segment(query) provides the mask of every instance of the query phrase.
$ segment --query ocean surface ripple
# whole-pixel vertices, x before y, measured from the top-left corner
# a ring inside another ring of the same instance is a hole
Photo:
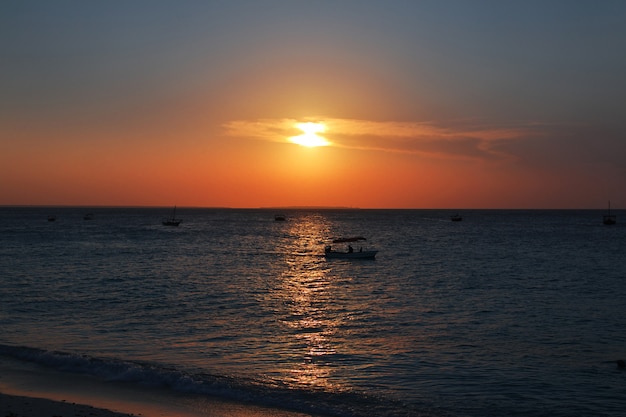
[[[451,222],[448,210],[378,210],[286,209],[287,221],[276,223],[272,209],[178,209],[183,222],[178,228],[160,225],[169,210],[153,208],[79,208],[3,207],[0,228],[0,367],[37,365],[72,374],[87,374],[107,381],[155,385],[200,397],[208,395],[328,416],[439,416],[460,417],[497,416],[620,416],[626,414],[626,373],[615,361],[626,358],[626,337],[623,320],[626,315],[626,217],[617,211],[618,224],[604,227],[600,210],[461,210],[462,222]],[[325,259],[323,249],[333,238],[364,235],[368,240],[355,246],[380,250],[375,260]],[[92,220],[82,220],[87,211],[94,212]]]

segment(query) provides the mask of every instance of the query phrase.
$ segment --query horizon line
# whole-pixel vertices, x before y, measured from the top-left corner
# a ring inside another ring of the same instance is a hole
[[[314,205],[276,206],[242,207],[220,206],[178,206],[177,204],[176,209],[196,209],[219,210],[442,210],[457,211],[480,210],[545,210],[602,210],[605,208],[595,207],[568,207],[554,208],[532,207],[511,207],[507,208],[501,207],[467,207],[463,208],[449,207],[369,207],[343,206],[318,206]],[[171,209],[172,205],[85,205],[79,204],[75,205],[63,204],[0,204],[0,208],[86,208],[84,209],[111,208],[146,209]],[[612,208],[612,210],[620,211],[624,209]]]

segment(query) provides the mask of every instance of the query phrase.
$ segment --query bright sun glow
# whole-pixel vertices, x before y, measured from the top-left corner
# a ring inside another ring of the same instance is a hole
[[[299,145],[309,147],[328,146],[330,143],[323,137],[317,134],[325,131],[325,124],[317,122],[306,122],[304,123],[297,123],[295,126],[304,132],[302,135],[297,136],[289,138],[291,142]]]

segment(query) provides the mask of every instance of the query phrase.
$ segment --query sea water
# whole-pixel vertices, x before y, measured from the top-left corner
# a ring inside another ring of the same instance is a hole
[[[288,216],[285,222],[274,221],[274,210],[178,209],[179,227],[162,226],[160,218],[170,216],[170,209],[145,208],[0,208],[0,361],[19,361],[114,381],[154,385],[200,397],[206,395],[330,416],[626,416],[626,373],[615,361],[626,358],[626,216],[617,211],[617,225],[603,226],[601,211],[585,210],[462,210],[463,222],[451,222],[449,210],[344,210],[318,209],[280,210]],[[352,246],[380,250],[375,260],[324,259],[324,246],[337,237],[366,236],[367,240]],[[85,213],[93,212],[93,220],[83,220]]]

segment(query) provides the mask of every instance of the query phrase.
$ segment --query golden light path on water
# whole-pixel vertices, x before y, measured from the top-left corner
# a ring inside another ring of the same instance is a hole
[[[336,333],[344,318],[337,314],[335,296],[337,291],[328,274],[330,268],[323,258],[316,255],[316,250],[329,234],[330,227],[322,216],[309,216],[289,224],[289,235],[299,237],[291,249],[286,270],[282,273],[277,295],[285,309],[280,315],[283,325],[287,327],[286,333],[292,339],[286,342],[292,346],[292,354],[300,356],[288,362],[294,366],[283,373],[292,375],[290,383],[296,386],[306,386],[311,388],[332,391],[343,390],[333,380],[333,367],[326,357],[337,353]],[[294,252],[301,255],[293,256]]]

